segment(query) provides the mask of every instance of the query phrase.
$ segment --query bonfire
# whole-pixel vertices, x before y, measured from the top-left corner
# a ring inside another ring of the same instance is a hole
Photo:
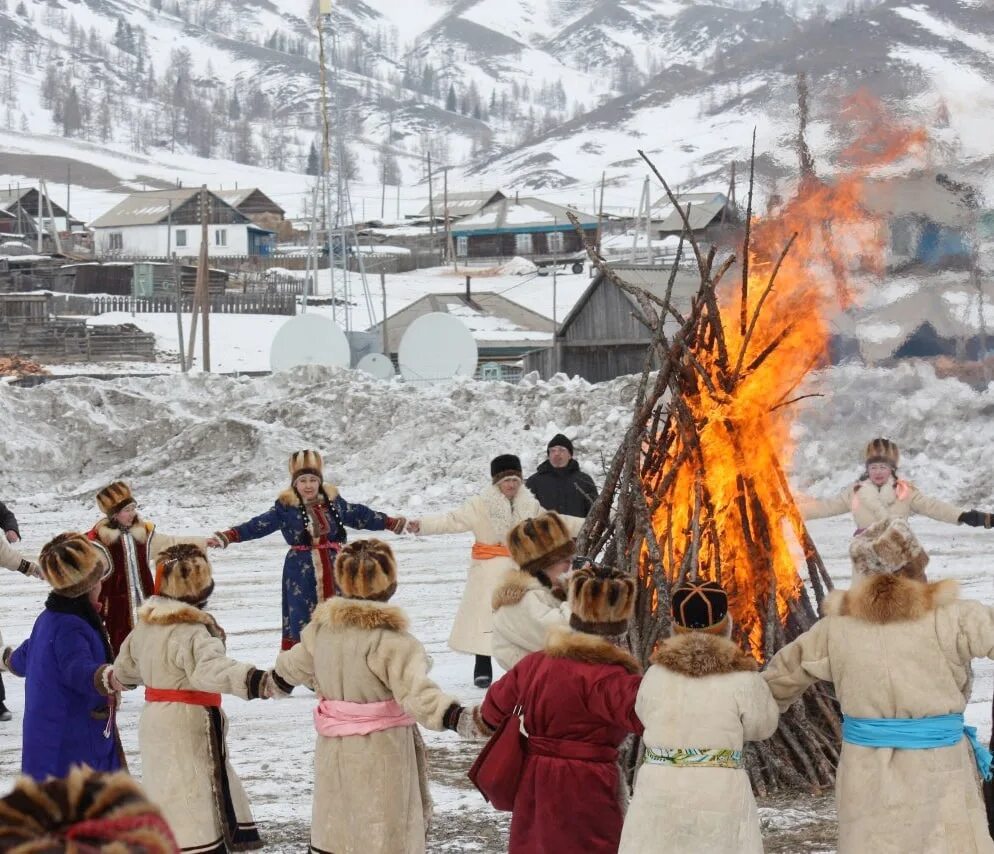
[[[846,106],[853,124],[871,133],[846,150],[846,157],[859,161],[829,184],[804,167],[794,196],[763,218],[754,217],[752,172],[741,260],[702,249],[691,233],[686,209],[681,252],[692,253],[700,275],[700,290],[683,313],[671,304],[669,292],[662,298],[621,281],[589,243],[590,260],[611,280],[637,297],[640,319],[654,334],[637,396],[634,417],[579,541],[581,552],[630,570],[640,581],[639,600],[629,639],[633,651],[645,664],[657,643],[669,634],[669,590],[685,578],[717,580],[728,590],[735,628],[733,638],[761,664],[816,621],[818,607],[833,584],[793,499],[783,465],[791,458],[791,426],[800,387],[810,372],[826,362],[831,316],[853,300],[853,274],[884,254],[880,230],[860,204],[864,179],[878,162],[891,162],[913,152],[923,141],[921,133],[874,120],[873,102],[859,95]],[[840,714],[830,688],[817,685],[783,717],[777,734],[759,750],[747,752],[747,766],[755,789],[762,794],[788,787],[815,789],[832,784],[840,747]],[[679,205],[654,164],[640,151],[679,211]],[[675,281],[679,255],[669,282]]]

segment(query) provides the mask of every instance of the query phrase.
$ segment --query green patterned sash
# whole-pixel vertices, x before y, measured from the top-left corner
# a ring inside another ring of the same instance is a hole
[[[730,749],[706,749],[684,748],[675,749],[663,748],[657,748],[646,746],[643,762],[647,764],[680,767],[717,767],[737,769],[742,769],[742,751]]]

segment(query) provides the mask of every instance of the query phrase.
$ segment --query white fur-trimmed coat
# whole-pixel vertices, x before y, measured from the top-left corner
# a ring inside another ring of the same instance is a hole
[[[965,509],[926,495],[909,481],[891,479],[878,488],[867,479],[858,482],[844,489],[836,496],[824,500],[802,499],[797,503],[804,519],[817,519],[842,515],[851,512],[857,528],[864,529],[877,522],[898,518],[906,519],[917,513],[942,522],[956,524],[960,515]]]
[[[505,498],[496,485],[489,485],[458,508],[447,513],[427,516],[421,519],[420,533],[426,535],[472,532],[476,541],[483,544],[506,546],[508,533],[517,523],[541,514],[543,509],[533,494],[523,484],[512,502]],[[496,588],[507,571],[515,568],[514,561],[508,556],[481,560],[471,559],[467,581],[449,638],[449,647],[458,652],[489,656],[493,654],[492,641],[493,622],[492,599]],[[578,517],[562,516],[574,537],[585,520]]]
[[[958,584],[952,579],[930,584],[889,575],[877,575],[857,580],[849,591],[834,591],[824,602],[825,617],[774,656],[763,675],[783,711],[809,686],[818,680],[833,682],[844,715],[867,718],[918,718],[964,712],[971,691],[973,658],[994,657],[994,611],[979,602],[958,599]],[[885,749],[843,744],[836,784],[839,826],[838,854],[993,854],[994,844],[988,830],[979,777],[970,743],[965,738],[952,747],[913,750]]]
[[[643,742],[652,748],[703,748],[741,750],[746,742],[767,739],[776,731],[779,715],[776,703],[758,670],[755,660],[726,638],[691,632],[668,639],[654,653],[638,693],[635,709],[645,728]],[[620,843],[619,854],[686,854],[762,854],[763,846],[757,809],[746,770],[716,767],[686,768],[644,764],[639,768]]]
[[[492,648],[494,657],[503,669],[509,670],[528,654],[543,649],[548,629],[554,626],[565,626],[569,624],[570,612],[569,605],[532,575],[517,569],[506,572],[492,596],[493,618]]]

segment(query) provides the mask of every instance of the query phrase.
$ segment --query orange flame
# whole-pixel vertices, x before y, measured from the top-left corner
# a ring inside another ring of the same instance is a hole
[[[701,451],[683,462],[652,523],[658,538],[674,535],[663,557],[672,583],[690,546],[694,507],[703,506],[698,571],[699,577],[720,580],[728,592],[738,637],[759,661],[774,648],[764,633],[763,618],[775,608],[781,626],[785,625],[790,605],[801,593],[803,584],[795,561],[803,526],[783,476],[780,461],[791,456],[792,396],[807,374],[826,359],[831,314],[851,302],[853,272],[883,259],[884,248],[879,225],[862,207],[864,181],[871,170],[916,152],[925,141],[924,130],[903,128],[884,118],[881,106],[862,91],[848,100],[841,113],[859,130],[859,138],[842,153],[850,167],[830,184],[808,175],[800,181],[794,196],[776,210],[753,221],[744,325],[741,281],[724,283],[719,299],[727,356],[723,361],[716,346],[696,346],[694,354],[713,384],[714,392],[701,382],[686,399],[697,425]],[[668,468],[678,462],[686,437],[678,437],[667,450]],[[793,243],[768,289],[778,259],[793,235]]]

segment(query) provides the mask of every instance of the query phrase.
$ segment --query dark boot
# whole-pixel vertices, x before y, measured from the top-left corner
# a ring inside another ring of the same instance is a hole
[[[10,721],[12,719],[12,715],[5,705],[5,690],[3,684],[2,678],[0,678],[0,722]]]
[[[476,687],[483,688],[489,687],[492,681],[492,665],[490,656],[475,655],[474,678],[474,683]]]

